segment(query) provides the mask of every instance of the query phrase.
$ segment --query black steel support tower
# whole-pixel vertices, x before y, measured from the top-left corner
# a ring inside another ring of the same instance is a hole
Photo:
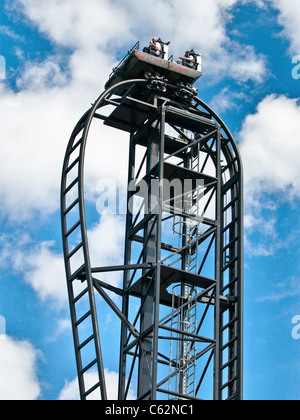
[[[235,142],[227,127],[216,113],[198,97],[191,84],[200,75],[164,60],[153,61],[153,57],[134,49],[113,74],[104,92],[75,127],[68,145],[63,170],[61,194],[63,243],[79,385],[81,399],[86,399],[100,390],[99,398],[107,399],[104,363],[102,356],[100,333],[102,322],[101,311],[97,311],[96,296],[100,296],[121,321],[119,384],[119,400],[126,400],[133,389],[138,400],[183,399],[241,400],[243,395],[243,180],[241,159]],[[108,126],[128,132],[130,137],[125,252],[125,260],[119,266],[103,267],[91,267],[84,201],[84,162],[86,146],[92,122],[101,120]],[[123,272],[123,288],[118,288],[100,280],[102,273]],[[121,297],[122,307],[117,306],[111,294]],[[90,384],[86,377],[91,371],[94,382]]]

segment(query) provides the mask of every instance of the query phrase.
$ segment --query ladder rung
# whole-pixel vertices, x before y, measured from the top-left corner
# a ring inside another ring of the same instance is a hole
[[[225,171],[231,167],[229,166],[232,166],[237,160],[236,156],[232,161],[228,162],[228,164],[224,167],[222,169],[222,173],[227,172]]]
[[[221,390],[223,390],[227,387],[231,385],[231,384],[237,380],[237,376],[236,376],[230,380],[221,387]]]
[[[76,246],[68,255],[67,258],[69,259],[75,255],[76,253],[77,251],[78,253],[79,249],[81,249],[83,245],[82,241],[81,243]]]
[[[229,229],[235,225],[235,223],[239,221],[239,218],[237,217],[232,221],[227,225],[227,226],[222,229],[223,234],[224,233]]]
[[[237,261],[238,261],[239,257],[238,256],[234,258],[230,261],[223,267],[222,271],[226,271],[229,267]]]
[[[65,210],[64,215],[66,216],[79,202],[79,198],[78,198]]]
[[[65,175],[66,175],[79,163],[80,159],[80,157],[77,157],[74,161],[65,171]]]
[[[82,369],[80,373],[83,374],[93,367],[97,362],[97,358],[95,359],[88,365]]]
[[[79,180],[78,176],[64,191],[64,195],[66,195],[76,184],[76,182],[77,184]]]
[[[72,282],[78,278],[83,272],[85,268],[85,264],[84,264],[79,268],[70,276],[69,281]]]
[[[222,194],[226,194],[238,181],[238,175],[236,174],[225,183],[222,187]]]
[[[67,232],[65,236],[68,237],[80,226],[81,222],[80,220],[74,225],[73,226],[68,232]]]
[[[89,288],[87,287],[75,298],[74,298],[72,302],[73,302],[74,305],[76,303],[88,292]]]
[[[235,400],[237,399],[237,393],[235,392],[229,396],[226,400],[226,401]]]
[[[70,155],[73,153],[82,142],[82,138],[70,149],[69,154]],[[79,131],[80,132],[82,129]],[[77,135],[79,134],[78,132]]]
[[[239,199],[239,197],[236,197],[226,205],[223,209],[224,213],[226,211],[236,203]]]
[[[100,383],[99,381],[98,383],[94,385],[94,386],[84,393],[84,396],[85,398],[93,392],[98,388],[99,388],[101,384]]]
[[[222,330],[223,332],[232,325],[238,321],[238,317],[236,317],[233,319],[225,325],[222,327]]]
[[[85,320],[91,315],[92,311],[90,310],[77,321],[76,320],[75,326],[77,327]]]
[[[239,277],[236,277],[235,279],[230,282],[225,286],[224,287],[222,290],[222,294],[223,293],[228,289],[234,285],[239,279]]]
[[[83,348],[94,339],[94,334],[93,334],[82,343],[78,346],[78,350],[82,350],[82,348]]]
[[[238,340],[238,337],[236,336],[223,346],[222,345],[221,351],[223,351],[231,345],[236,341]]]
[[[228,243],[223,249],[223,253],[224,252],[228,249],[236,242],[239,240],[239,237],[236,237]]]
[[[223,370],[232,364],[239,359],[238,358],[236,355],[234,358],[233,358],[222,366],[221,369],[222,370]]]

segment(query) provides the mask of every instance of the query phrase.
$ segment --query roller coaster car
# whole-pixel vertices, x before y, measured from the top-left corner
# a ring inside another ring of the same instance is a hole
[[[143,79],[147,73],[158,73],[167,79],[169,83],[175,85],[181,82],[192,85],[202,76],[201,67],[201,55],[193,67],[192,69],[187,63],[186,65],[178,64],[171,60],[166,59],[166,53],[163,54],[165,58],[160,57],[156,55],[144,52],[139,51],[137,44],[112,72],[108,81],[105,86],[105,90],[124,80],[137,79]],[[118,94],[122,95],[122,92],[115,92]]]
[[[192,91],[191,85],[195,83],[202,74],[199,70],[196,61],[194,64],[197,69],[182,65],[177,64],[162,57],[167,57],[167,53],[165,48],[157,54],[139,51],[139,42],[133,48],[121,62],[113,71],[105,87],[106,90],[123,81],[137,79],[145,79],[145,77],[156,77],[167,80],[171,85],[178,86],[178,91],[185,90],[185,86],[189,85]],[[133,132],[143,125],[148,118],[150,113],[153,112],[153,108],[148,100],[154,93],[144,85],[135,86],[129,89],[127,85],[116,88],[114,94],[123,98],[120,103],[112,113],[105,120],[104,124],[124,131]],[[162,95],[168,95],[167,90],[161,90]],[[126,94],[130,91],[130,95]]]

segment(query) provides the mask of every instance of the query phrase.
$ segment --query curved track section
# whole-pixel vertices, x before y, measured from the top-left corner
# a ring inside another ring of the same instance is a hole
[[[97,100],[91,109],[80,119],[73,132],[68,144],[63,167],[61,189],[61,216],[64,256],[79,384],[81,399],[86,399],[95,392],[100,392],[100,399],[107,400],[107,394],[95,297],[96,290],[121,320],[123,325],[132,337],[139,341],[139,335],[134,322],[130,322],[111,300],[99,283],[95,282],[90,260],[84,201],[84,167],[85,153],[90,127],[94,118],[108,120],[97,111],[106,106],[113,106],[116,112],[115,117],[108,125],[133,133],[140,123],[137,119],[130,129],[118,120],[118,109],[124,106],[144,114],[149,113],[148,118],[158,113],[157,96],[166,96],[165,91],[171,92],[175,91],[175,86],[165,85],[160,81],[142,79],[122,82],[104,92]],[[226,309],[219,299],[215,299],[217,317],[215,329],[215,340],[210,359],[214,358],[214,399],[242,399],[242,385],[239,372],[242,372],[242,331],[243,259],[243,194],[242,190],[243,176],[240,156],[235,142],[229,130],[220,118],[211,108],[198,98],[194,98],[192,104],[176,99],[173,94],[162,99],[165,108],[170,104],[190,115],[204,115],[220,126],[221,146],[218,151],[214,146],[207,144],[203,146],[215,164],[219,181],[216,193],[219,198],[217,206],[217,222],[220,233],[217,240],[220,254],[217,264],[215,296],[226,297],[227,304]],[[144,90],[150,89],[152,93],[149,106],[132,94],[136,88]],[[120,294],[120,290],[111,287],[110,291]],[[126,387],[128,392],[130,384]],[[129,269],[124,267],[124,272]]]
[[[85,213],[84,196],[84,160],[89,131],[93,118],[97,118],[96,111],[103,106],[108,105],[107,99],[117,88],[138,83],[145,84],[144,79],[122,83],[104,92],[98,99],[90,110],[80,119],[73,132],[68,144],[63,167],[61,187],[61,217],[64,255],[71,316],[80,394],[81,399],[85,399],[96,390],[100,388],[102,400],[107,400],[107,395],[98,324],[94,290],[88,243]],[[91,387],[86,384],[90,381],[85,379],[89,371],[96,369],[98,379]],[[94,359],[84,362],[84,351],[89,352],[92,347],[94,351]],[[87,296],[89,303],[86,310],[76,310]],[[91,325],[89,337],[81,338],[81,331],[87,329],[87,324]],[[81,280],[83,287],[78,287],[78,280]]]

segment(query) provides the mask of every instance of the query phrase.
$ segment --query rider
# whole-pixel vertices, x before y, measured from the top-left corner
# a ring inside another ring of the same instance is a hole
[[[152,37],[154,38],[150,41],[150,44],[149,49],[151,54],[155,55],[160,56],[163,50],[163,46],[160,39],[156,37]]]
[[[192,50],[186,51],[184,56],[178,57],[182,60],[181,64],[187,67],[197,70],[198,66],[197,59],[197,55],[193,49]],[[178,61],[178,64],[180,64],[180,61]]]
[[[168,53],[168,47],[170,43],[164,43],[161,38],[153,37],[151,41],[150,42],[149,47],[145,47],[143,51],[149,54],[165,59],[167,59]]]

